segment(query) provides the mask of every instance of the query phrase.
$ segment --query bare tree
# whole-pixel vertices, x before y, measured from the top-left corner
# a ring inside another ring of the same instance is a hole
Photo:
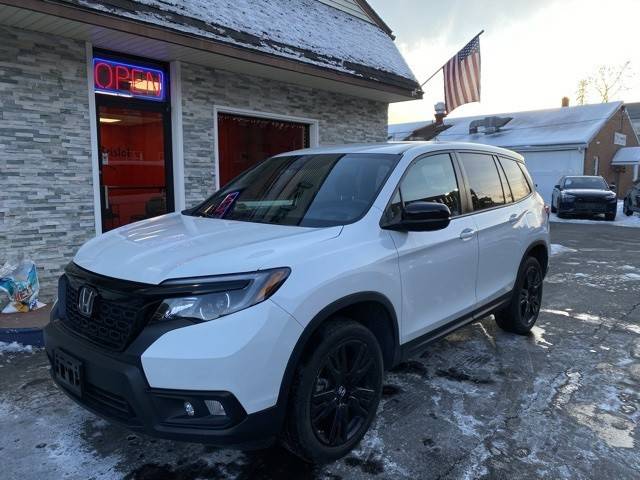
[[[586,103],[588,87],[589,87],[589,83],[587,79],[581,79],[578,83],[578,87],[576,93],[576,103],[579,105],[583,105]]]
[[[630,60],[620,65],[602,65],[597,69],[595,74],[583,79],[579,80],[576,95],[576,103],[580,105],[586,104],[592,92],[598,99],[602,103],[608,102],[617,95],[625,92],[629,89],[628,85],[633,76]]]

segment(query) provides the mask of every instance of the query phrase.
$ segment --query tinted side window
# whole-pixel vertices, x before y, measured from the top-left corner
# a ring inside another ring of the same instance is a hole
[[[436,154],[418,160],[410,166],[397,191],[386,214],[388,221],[400,214],[402,202],[407,205],[417,201],[442,203],[448,206],[453,217],[461,214],[461,202],[459,188],[450,154]]]
[[[519,165],[513,160],[503,158],[499,159],[502,165],[512,192],[515,202],[525,197],[531,193],[531,189]]]
[[[491,155],[476,153],[459,153],[460,160],[465,172],[467,178],[472,199],[472,206],[475,211],[486,209],[505,204],[505,199],[497,168]]]

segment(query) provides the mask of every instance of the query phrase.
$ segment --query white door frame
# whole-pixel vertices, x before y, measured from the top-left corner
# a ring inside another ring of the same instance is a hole
[[[296,123],[307,124],[309,127],[309,147],[317,147],[319,144],[319,121],[316,119],[286,115],[245,109],[230,107],[226,106],[214,105],[213,111],[214,115],[214,162],[215,184],[216,191],[220,188],[219,159],[218,118],[218,113],[226,113],[266,119],[273,120],[287,121]]]
[[[87,66],[88,99],[89,109],[90,139],[93,194],[95,232],[96,236],[102,234],[102,221],[99,162],[98,157],[99,153],[98,148],[98,131],[94,85],[93,60],[93,47],[90,42],[86,42],[85,46]]]
[[[169,64],[170,89],[171,95],[170,101],[171,109],[171,138],[164,141],[171,141],[173,183],[174,211],[179,212],[185,208],[185,193],[182,114],[181,79],[181,73],[180,62],[174,61]],[[93,58],[93,44],[86,41],[87,80],[88,89],[91,156],[94,205],[94,215],[96,236],[102,234],[102,221],[99,160],[98,131],[94,85]]]

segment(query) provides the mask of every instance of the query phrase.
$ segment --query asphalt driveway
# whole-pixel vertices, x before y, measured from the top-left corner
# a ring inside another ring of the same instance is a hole
[[[11,479],[176,479],[275,478],[298,479],[404,478],[441,479],[486,478],[593,478],[638,479],[640,468],[640,229],[588,224],[552,224],[552,236],[555,254],[545,284],[543,311],[530,337],[513,336],[497,329],[491,317],[471,325],[431,345],[423,355],[388,374],[377,422],[356,451],[341,461],[322,467],[309,467],[279,448],[247,453],[215,449],[206,446],[156,440],[131,434],[84,411],[59,392],[49,379],[45,353],[0,355],[0,477]]]

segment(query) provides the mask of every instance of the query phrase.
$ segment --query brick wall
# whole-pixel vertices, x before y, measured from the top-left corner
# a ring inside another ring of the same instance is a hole
[[[349,96],[307,88],[266,79],[226,72],[192,64],[182,64],[182,94],[186,206],[194,205],[213,192],[215,184],[214,169],[214,124],[213,109],[214,105],[309,118],[319,120],[319,143],[326,144],[385,141],[387,133],[387,104]]]
[[[633,182],[633,167],[629,166],[623,167],[622,172],[617,172],[611,165],[615,153],[622,147],[613,143],[615,131],[627,135],[627,147],[638,146],[638,142],[632,125],[627,114],[618,110],[600,131],[589,145],[585,153],[585,164],[584,171],[585,175],[594,175],[595,157],[599,157],[598,166],[598,175],[602,176],[610,183],[616,183],[618,196],[619,198],[623,198]]]
[[[94,235],[93,195],[91,174],[88,99],[86,78],[85,45],[81,42],[0,26],[0,264],[9,256],[21,253],[33,259],[37,265],[42,287],[41,299],[51,300],[55,287],[55,279],[80,245]]]

